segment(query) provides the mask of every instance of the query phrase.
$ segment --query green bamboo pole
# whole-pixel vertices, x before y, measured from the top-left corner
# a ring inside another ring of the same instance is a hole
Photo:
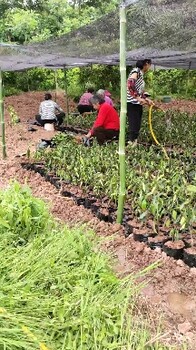
[[[119,194],[118,201],[117,222],[122,223],[125,198],[126,190],[126,180],[125,157],[125,139],[126,117],[127,112],[126,89],[126,10],[125,1],[123,1],[120,6],[120,65],[121,87],[121,99],[120,122],[120,126],[119,149],[119,153],[120,173]]]
[[[68,126],[69,111],[69,105],[68,96],[68,92],[67,77],[67,71],[64,66],[64,83],[66,98],[66,104],[67,116],[66,121]]]
[[[54,72],[54,76],[55,88],[55,103],[57,101],[57,97],[58,83],[57,71],[55,68]]]
[[[152,98],[155,99],[155,82],[154,84],[155,80],[155,75],[156,67],[154,63],[153,79],[153,84],[152,88],[153,92],[152,94]]]
[[[186,89],[186,98],[188,94],[188,90],[190,82],[190,71],[192,62],[189,62],[189,65],[187,74]]]
[[[7,156],[6,153],[6,149],[5,132],[5,127],[4,112],[4,108],[3,93],[3,89],[2,72],[0,67],[0,118],[1,130],[2,136],[1,134],[2,146],[2,152],[3,158],[4,160]]]

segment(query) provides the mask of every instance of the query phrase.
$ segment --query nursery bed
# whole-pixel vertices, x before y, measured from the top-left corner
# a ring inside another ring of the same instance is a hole
[[[181,350],[183,341],[188,341],[187,350],[195,350],[196,346],[196,298],[195,294],[196,274],[196,269],[188,266],[181,260],[176,260],[167,256],[161,249],[157,248],[153,250],[144,242],[135,241],[132,233],[125,239],[125,228],[117,224],[99,220],[91,211],[82,205],[78,206],[74,200],[70,197],[65,197],[61,196],[61,188],[58,189],[37,172],[25,169],[21,167],[21,163],[29,162],[21,155],[26,153],[28,148],[32,154],[41,139],[51,139],[54,135],[54,133],[47,132],[41,128],[36,128],[37,132],[27,132],[27,120],[32,119],[37,112],[38,105],[43,98],[43,92],[31,92],[16,96],[11,96],[6,99],[6,107],[12,104],[20,117],[22,122],[12,128],[9,124],[9,116],[5,107],[6,127],[6,136],[8,157],[6,161],[0,160],[0,187],[4,188],[8,184],[11,179],[16,179],[22,184],[27,183],[33,191],[34,196],[44,199],[50,205],[51,211],[55,217],[71,226],[80,225],[85,225],[94,230],[99,237],[101,237],[103,250],[115,257],[115,261],[113,267],[118,275],[126,275],[132,272],[136,272],[144,268],[157,261],[161,262],[158,268],[143,279],[145,285],[141,293],[140,301],[138,307],[138,311],[145,315],[148,314],[152,328],[157,321],[157,316],[162,315],[161,323],[164,327],[166,335],[164,339],[164,344],[176,344],[177,349]],[[64,191],[71,191],[70,187],[75,188],[73,193],[79,197],[83,197],[80,187],[76,187],[66,184]],[[141,233],[141,226],[133,218],[131,225],[137,228]],[[64,97],[63,94],[58,97],[58,103],[64,107]],[[195,101],[191,104],[192,112],[194,107],[196,112]],[[152,231],[151,222],[148,222],[149,232]],[[183,101],[183,105],[189,106],[189,101]]]

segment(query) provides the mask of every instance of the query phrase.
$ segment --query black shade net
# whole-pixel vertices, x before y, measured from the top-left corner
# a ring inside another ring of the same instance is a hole
[[[127,13],[127,65],[133,65],[138,59],[151,58],[156,66],[170,68],[196,69],[196,0],[138,0],[127,1],[124,3]],[[52,38],[44,42],[34,43],[30,45],[6,45],[0,44],[0,66],[2,70],[8,71],[28,69],[33,67],[64,68],[94,64],[119,65],[119,8],[115,11],[104,16],[90,24],[55,39]]]

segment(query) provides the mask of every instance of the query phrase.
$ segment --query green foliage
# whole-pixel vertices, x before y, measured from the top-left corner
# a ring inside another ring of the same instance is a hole
[[[187,147],[195,147],[196,133],[195,122],[196,124],[196,114],[190,115],[187,113],[180,112],[172,110],[168,110],[167,112],[157,111],[153,112],[152,120],[153,130],[154,130],[158,140],[161,144],[170,145],[171,147],[175,146],[180,149],[185,149],[185,151]],[[140,136],[140,140],[144,142],[152,142],[152,137],[149,130],[148,123],[148,112],[149,111],[145,110],[141,132]]]
[[[18,9],[11,9],[6,12],[6,16],[3,20],[4,26],[4,30],[2,34],[1,32],[2,38],[2,40],[7,41],[17,42],[21,44],[31,41],[34,36],[39,34],[41,28],[39,28],[39,15],[34,12],[30,10]]]
[[[0,24],[1,32],[0,36],[2,41],[14,42],[22,44],[28,42],[44,40],[52,36],[55,37],[69,32],[98,18],[102,15],[114,9],[119,1],[113,0],[108,3],[98,2],[79,1],[78,3],[75,1],[71,2],[67,0],[45,0],[47,1],[40,0],[34,1],[30,0],[28,1],[9,1],[7,2],[3,1],[0,5]]]
[[[196,114],[190,116],[188,113],[179,112],[171,110],[166,111],[168,112],[157,111],[153,112],[152,121],[153,129],[158,140],[161,144],[166,145],[179,150],[186,149],[191,147],[195,148],[196,132],[195,124],[196,122]],[[78,127],[86,130],[90,129],[95,119],[95,115],[93,112],[92,114],[84,117],[80,116],[69,116],[69,125],[74,127]],[[149,110],[145,109],[142,124],[142,126],[139,138],[140,142],[147,142],[152,143],[152,136],[151,136],[148,124],[148,111]]]
[[[119,88],[119,71],[118,67],[110,67],[98,65],[93,65],[93,68],[89,67],[83,68],[75,68],[67,70],[67,77],[68,93],[70,97],[80,97],[83,92],[90,86],[94,86],[97,91],[100,88],[108,89],[113,92],[113,96],[118,96]],[[22,72],[8,72],[4,73],[5,96],[16,94],[20,91],[51,90],[55,89],[55,83],[54,70],[39,68],[35,68],[30,70]],[[65,89],[64,74],[62,69],[57,70],[57,75],[58,85],[61,89]]]
[[[1,240],[5,243],[24,243],[28,240],[30,236],[41,234],[43,230],[47,228],[49,217],[49,213],[46,207],[42,201],[33,197],[28,187],[22,187],[16,182],[15,182],[4,191],[0,191],[0,232]]]
[[[52,70],[39,68],[35,68],[27,71],[21,72],[5,72],[4,75],[5,97],[14,94],[18,94],[22,91],[27,92],[25,91],[46,90],[44,91],[55,89],[55,84],[54,71]],[[61,80],[63,87],[63,76],[62,71],[59,70],[59,80]]]
[[[151,217],[158,223],[166,224],[171,228],[174,226],[180,229],[189,228],[196,219],[195,193],[190,191],[190,185],[195,185],[196,178],[194,160],[192,157],[192,150],[188,149],[182,156],[174,152],[170,161],[166,160],[161,152],[156,151],[153,146],[148,150],[141,145],[136,148],[127,147],[126,166],[127,200],[133,212],[141,220],[145,220]],[[105,195],[117,202],[118,194],[119,163],[118,158],[117,145],[111,143],[105,147],[99,147],[96,143],[90,148],[86,148],[82,145],[76,145],[71,136],[61,134],[56,137],[57,147],[50,152],[46,152],[40,155],[45,161],[48,171],[52,171],[61,178],[74,184],[91,188],[95,194],[101,197]]]
[[[120,95],[120,85],[119,68],[118,66],[114,67],[98,65],[94,65],[91,67],[75,68],[67,70],[67,75],[68,93],[70,97],[78,97],[90,86],[94,86],[97,91],[100,88],[105,88],[112,92],[112,96],[118,100]],[[189,77],[187,71],[174,69],[175,70],[157,70],[154,74],[151,70],[145,77],[146,83],[146,90],[150,92],[154,98],[164,95],[170,95],[175,97],[194,98],[196,89],[196,75],[195,71],[190,71]],[[30,70],[22,72],[10,72],[4,73],[5,95],[8,96],[13,94],[17,94],[22,91],[47,90],[55,89],[55,85],[54,70],[39,68],[35,68]],[[59,69],[57,72],[57,78],[59,87],[64,89],[64,75],[63,70]],[[131,69],[127,69],[128,74]]]
[[[192,99],[196,97],[196,70],[176,69],[164,70],[156,69],[158,70],[148,72],[146,76],[147,88],[154,96],[166,95],[177,96],[187,98],[192,98]]]
[[[4,89],[4,93],[6,97],[7,96],[17,95],[21,94],[24,90],[22,91],[16,87],[8,86],[7,85]]]
[[[90,129],[94,122],[96,118],[96,114],[94,113],[88,115],[84,117],[80,116],[82,115],[76,116],[74,116],[70,115],[69,118],[68,122],[69,126],[77,127],[82,129],[86,130]]]
[[[79,84],[86,88],[89,86],[94,86],[98,89],[100,88],[105,89],[109,89],[107,90],[112,91],[114,96],[119,96],[119,92],[120,76],[119,67],[117,66],[115,67],[99,65],[93,65],[93,67],[86,67],[80,70],[79,80]]]
[[[0,320],[0,348],[10,350],[34,350],[43,349],[60,350],[64,349],[76,350],[81,349],[85,350],[108,349],[118,350],[127,347],[131,350],[166,350],[165,346],[159,345],[157,340],[150,346],[150,336],[145,321],[140,317],[136,317],[134,311],[136,296],[140,287],[136,282],[137,276],[131,275],[120,280],[112,272],[109,259],[101,253],[97,241],[92,233],[83,232],[83,228],[76,228],[70,229],[53,222],[53,228],[49,230],[48,218],[42,215],[43,225],[42,230],[39,235],[32,235],[25,245],[19,246],[7,245],[5,238],[0,240],[1,259],[0,270],[1,297]],[[18,205],[17,199],[20,191],[30,205],[28,189],[15,184],[9,191],[15,192],[11,197],[9,193],[9,204],[12,209],[9,213],[13,212]],[[10,229],[15,237],[18,233],[18,228],[11,217]],[[25,199],[20,204],[20,209],[24,212],[27,206]],[[157,265],[154,264],[140,273],[138,277],[149,271]],[[39,205],[46,212],[45,204],[40,200]],[[31,196],[31,202],[37,203],[36,199]],[[24,333],[24,327],[28,327],[29,332]],[[36,221],[32,224],[36,230]],[[6,201],[4,206],[9,209]],[[29,215],[30,223],[32,217]],[[5,195],[7,199],[7,190]],[[42,210],[38,212],[43,214]]]

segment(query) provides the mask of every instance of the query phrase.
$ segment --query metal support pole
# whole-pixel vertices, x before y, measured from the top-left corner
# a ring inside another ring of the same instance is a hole
[[[66,101],[66,107],[67,115],[66,122],[68,126],[69,114],[69,104],[68,95],[68,91],[67,76],[67,71],[64,66],[64,85],[65,89]]]
[[[4,111],[4,100],[3,87],[2,72],[0,67],[0,118],[1,130],[1,134],[2,152],[3,158],[4,160],[7,156],[6,151],[5,134],[5,128]]]

